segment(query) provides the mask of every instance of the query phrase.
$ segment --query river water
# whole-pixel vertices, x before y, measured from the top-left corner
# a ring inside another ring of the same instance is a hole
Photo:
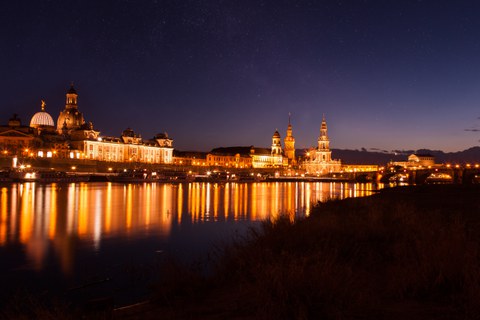
[[[190,263],[206,256],[215,248],[246,235],[249,228],[258,226],[261,221],[285,214],[293,219],[308,216],[314,203],[334,198],[340,199],[370,195],[382,186],[369,184],[328,182],[197,183],[179,184],[145,183],[141,184],[93,183],[50,184],[24,183],[0,185],[0,278],[2,285],[0,300],[5,304],[25,292],[66,297],[68,299],[87,300],[105,296],[112,297],[116,306],[130,303],[143,299],[147,293],[146,287],[158,276],[158,265],[167,256],[173,256],[181,261]]]

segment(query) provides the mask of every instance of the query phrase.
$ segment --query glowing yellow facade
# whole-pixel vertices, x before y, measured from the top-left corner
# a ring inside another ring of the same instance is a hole
[[[22,126],[19,118],[18,118],[16,114],[9,120],[8,125],[4,126],[0,126],[0,144],[1,154],[4,156],[15,154],[19,154],[32,147],[35,139],[35,129],[28,126]]]
[[[30,127],[35,128],[50,127],[54,128],[54,123],[53,119],[50,114],[46,112],[45,108],[46,106],[45,101],[42,100],[41,107],[41,111],[34,114],[34,115],[31,119],[30,123]]]
[[[239,153],[233,154],[225,154],[213,153],[215,154],[209,153],[211,154],[207,154],[206,160],[208,166],[214,166],[236,168],[252,168],[252,158],[248,155],[242,155]]]
[[[173,140],[168,138],[167,134],[159,134],[152,140],[145,141],[134,133],[132,129],[126,129],[123,133],[121,138],[107,137],[103,137],[97,140],[86,140],[82,141],[83,145],[83,150],[86,159],[103,161],[122,162],[135,162],[157,164],[169,164],[173,162],[173,149],[172,144]]]
[[[289,164],[293,164],[292,165],[296,163],[295,152],[295,139],[292,134],[292,126],[290,120],[290,114],[289,116],[289,120],[285,138],[284,141],[285,148],[284,151],[286,157],[287,157]]]
[[[66,133],[70,133],[72,130],[79,129],[86,124],[82,113],[78,109],[78,105],[77,103],[78,99],[78,95],[72,84],[66,95],[66,102],[65,109],[60,112],[57,122],[57,131],[59,134]]]
[[[341,172],[341,160],[332,160],[331,156],[331,152],[329,144],[329,140],[327,132],[327,124],[324,115],[323,117],[320,130],[320,135],[318,139],[318,146],[316,149],[312,150],[307,153],[307,160],[303,164],[306,174],[313,175],[322,175],[334,172]]]
[[[345,172],[351,173],[360,172],[377,172],[379,168],[379,166],[377,165],[342,165],[342,171]]]
[[[16,115],[9,121],[8,126],[0,126],[0,145],[3,155],[15,154],[29,157],[48,158],[65,158],[120,162],[136,162],[156,164],[166,164],[173,163],[173,140],[165,133],[157,134],[153,139],[145,140],[138,136],[130,129],[125,130],[120,138],[101,137],[99,131],[94,130],[92,122],[86,123],[83,115],[78,109],[78,95],[72,84],[66,95],[66,102],[65,109],[60,112],[56,126],[51,116],[45,110],[46,103],[42,100],[41,111],[35,113],[30,122],[30,126],[22,126]]]
[[[288,160],[283,154],[281,143],[281,138],[279,133],[276,129],[272,137],[272,145],[270,150],[266,149],[258,148],[252,148],[251,152],[252,162],[252,168],[275,168],[284,167],[288,166]]]

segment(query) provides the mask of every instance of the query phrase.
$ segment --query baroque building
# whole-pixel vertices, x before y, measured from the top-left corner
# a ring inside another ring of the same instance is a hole
[[[60,113],[57,122],[57,132],[60,134],[72,133],[72,130],[79,129],[84,126],[85,122],[83,115],[78,109],[77,99],[78,101],[78,95],[72,84],[66,95],[66,104],[64,109]]]
[[[285,156],[287,157],[289,165],[294,165],[296,164],[295,151],[295,139],[292,134],[292,126],[290,120],[290,113],[289,115],[289,119],[286,133],[286,137],[284,139],[284,144],[285,148],[284,150]]]
[[[41,131],[46,130],[51,132],[55,130],[55,127],[53,119],[50,114],[46,112],[45,107],[46,109],[46,104],[44,100],[41,100],[41,111],[35,113],[30,122],[30,127],[34,128]]]
[[[144,140],[131,129],[125,130],[119,138],[113,137],[101,137],[99,131],[94,130],[92,122],[86,123],[83,115],[78,108],[78,94],[72,84],[66,94],[66,106],[59,114],[56,127],[52,117],[46,110],[46,104],[42,99],[41,111],[35,113],[30,122],[30,126],[22,126],[20,120],[16,115],[9,121],[8,126],[0,126],[0,146],[2,154],[42,158],[66,158],[85,159],[101,161],[128,162],[135,162],[156,164],[173,163],[173,140],[165,133],[158,134],[152,139]]]
[[[166,133],[158,134],[151,140],[144,140],[131,129],[127,128],[122,134],[120,138],[114,137],[102,137],[96,140],[82,140],[83,145],[82,148],[84,150],[85,158],[93,160],[119,162],[134,162],[156,164],[169,164],[173,162],[173,140],[169,138]]]
[[[8,124],[0,127],[0,141],[1,155],[6,156],[20,154],[24,152],[33,146],[35,142],[35,129],[29,126],[22,125],[19,117],[15,113],[12,118],[8,120]]]
[[[207,155],[206,160],[207,165],[212,166],[239,168],[283,168],[288,166],[288,158],[284,155],[281,144],[281,137],[277,129],[272,136],[272,143],[270,148],[261,148],[252,146],[246,147],[245,146],[235,147],[218,148],[214,149]]]
[[[327,128],[327,124],[324,116],[323,116],[321,125],[320,130],[320,135],[317,141],[318,145],[316,149],[312,149],[307,153],[305,162],[303,163],[303,167],[308,175],[322,175],[334,172],[341,172],[341,160],[332,160],[330,146],[330,141],[328,137]]]
[[[427,168],[432,167],[441,166],[440,164],[436,164],[435,162],[435,158],[433,155],[429,154],[414,153],[414,154],[409,155],[407,161],[393,161],[388,163],[388,166],[392,167],[399,166],[406,168],[412,169],[413,168],[423,168],[421,167]]]

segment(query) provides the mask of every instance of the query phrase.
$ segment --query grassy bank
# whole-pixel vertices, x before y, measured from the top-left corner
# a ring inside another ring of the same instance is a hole
[[[206,277],[191,269],[169,263],[162,272],[169,275],[168,280],[155,286],[151,305],[118,312],[116,316],[127,318],[198,318],[213,319],[238,318],[291,319],[334,318],[359,319],[384,318],[390,319],[461,318],[479,318],[480,312],[480,189],[476,187],[450,186],[423,186],[391,189],[371,197],[333,201],[318,205],[309,218],[294,223],[285,218],[264,224],[261,231],[252,233],[247,241],[225,248],[219,255],[213,275]]]

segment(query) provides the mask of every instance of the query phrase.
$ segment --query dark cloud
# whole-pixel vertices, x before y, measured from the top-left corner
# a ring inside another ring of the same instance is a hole
[[[405,155],[415,153],[415,150],[392,150],[392,153],[398,154],[402,154]]]
[[[474,129],[476,128],[472,129],[465,129],[465,131],[470,132],[480,132],[480,129]]]
[[[378,148],[369,148],[369,150],[377,152],[386,153],[391,153],[387,150],[386,150]]]

